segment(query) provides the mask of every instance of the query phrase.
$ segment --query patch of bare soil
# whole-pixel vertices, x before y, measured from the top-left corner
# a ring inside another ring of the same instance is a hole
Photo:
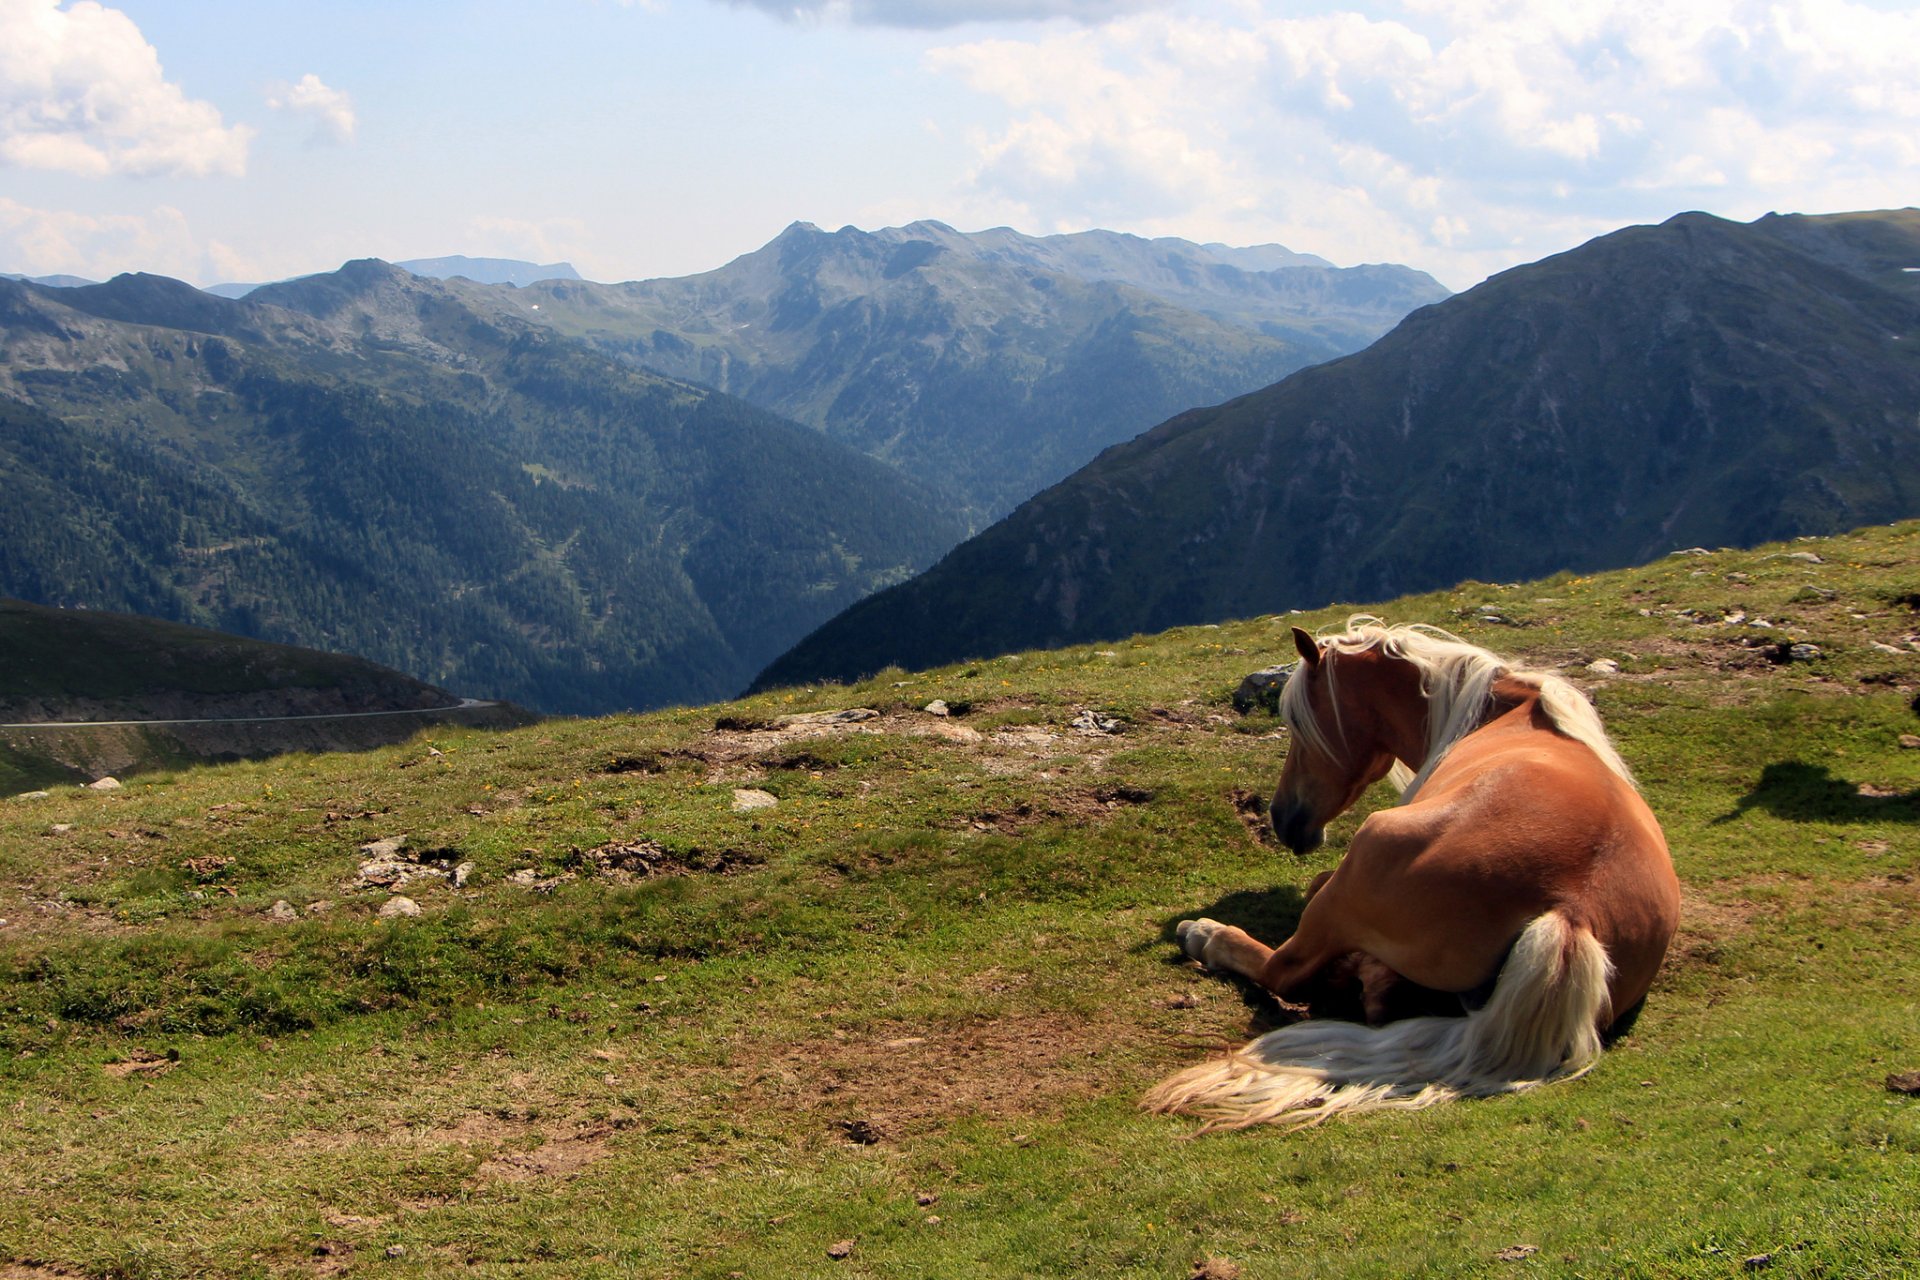
[[[122,1060],[103,1064],[102,1071],[109,1076],[122,1079],[136,1076],[149,1077],[165,1074],[178,1064],[179,1056],[177,1051],[160,1054],[141,1048],[132,1049]]]
[[[56,1265],[27,1262],[0,1262],[0,1280],[84,1280],[86,1273]]]
[[[1269,802],[1266,797],[1243,788],[1236,788],[1229,793],[1229,800],[1254,843],[1267,847],[1280,847],[1269,818]]]
[[[763,860],[759,854],[739,849],[706,850],[698,848],[675,852],[651,840],[639,838],[613,841],[590,850],[574,852],[570,860],[583,873],[615,883],[628,883],[653,877],[694,874],[728,875],[760,865]]]
[[[1016,834],[1040,823],[1064,819],[1085,820],[1102,818],[1118,810],[1150,802],[1154,793],[1148,789],[1116,784],[1108,784],[1081,791],[1070,792],[1033,801],[1021,801],[1004,810],[984,810],[960,821],[963,825],[979,831],[993,831],[1005,834]]]
[[[480,1181],[523,1181],[535,1179],[567,1179],[577,1176],[609,1154],[611,1136],[622,1126],[619,1122],[575,1124],[569,1131],[544,1133],[541,1144],[528,1149],[502,1151],[484,1161],[475,1174]]]
[[[741,1090],[747,1104],[807,1112],[819,1117],[821,1133],[863,1145],[891,1141],[939,1127],[958,1117],[1009,1118],[1057,1113],[1068,1102],[1111,1090],[1112,1080],[1088,1069],[1083,1060],[1128,1034],[1124,1029],[1042,1013],[918,1027],[898,1025],[857,1038],[822,1038],[800,1043],[764,1044],[741,1055],[762,1063]]]

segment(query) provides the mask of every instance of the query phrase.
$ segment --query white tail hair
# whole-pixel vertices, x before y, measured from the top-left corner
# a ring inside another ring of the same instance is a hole
[[[1610,1020],[1609,981],[1613,969],[1602,943],[1555,911],[1536,916],[1515,942],[1487,1003],[1463,1018],[1417,1017],[1375,1028],[1336,1020],[1311,1020],[1278,1029],[1221,1058],[1184,1071],[1154,1088],[1141,1103],[1149,1110],[1197,1115],[1205,1121],[1201,1131],[1277,1122],[1299,1129],[1339,1115],[1391,1109],[1418,1109],[1454,1099],[1518,1091],[1584,1074],[1602,1051],[1600,1028]]]
[[[1611,744],[1594,707],[1578,689],[1554,673],[1518,667],[1490,651],[1468,643],[1443,630],[1422,624],[1384,625],[1376,618],[1365,614],[1349,617],[1345,632],[1320,640],[1323,647],[1335,653],[1380,649],[1390,657],[1410,663],[1421,673],[1421,690],[1428,703],[1427,756],[1417,772],[1397,762],[1390,778],[1401,791],[1402,803],[1409,802],[1455,744],[1485,721],[1495,680],[1507,676],[1538,688],[1541,706],[1554,730],[1590,748],[1607,769],[1633,786],[1631,772]],[[1290,680],[1282,687],[1279,708],[1297,742],[1337,758],[1338,723],[1331,735],[1314,714],[1302,681]],[[1329,680],[1336,679],[1336,665],[1325,666]]]

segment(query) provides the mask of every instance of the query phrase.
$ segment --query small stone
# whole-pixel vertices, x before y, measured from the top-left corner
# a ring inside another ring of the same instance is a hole
[[[20,794],[17,798],[23,800],[40,800],[50,798],[50,792],[43,790],[36,790]]]
[[[405,1245],[395,1244],[387,1247],[384,1251],[384,1256],[389,1259],[398,1259],[403,1258],[408,1254]]]
[[[1815,553],[1808,551],[1799,551],[1801,552],[1786,553],[1783,558],[1815,565],[1824,564],[1824,559]]]
[[[1596,676],[1611,676],[1620,674],[1621,670],[1620,664],[1615,660],[1603,658],[1588,663],[1586,669],[1589,673]]]
[[[1749,1256],[1743,1259],[1742,1265],[1745,1270],[1752,1271],[1762,1270],[1771,1266],[1775,1259],[1772,1253],[1763,1253]]]
[[[928,714],[939,717],[945,717],[950,716],[951,712],[948,704],[943,699],[934,699],[924,706],[923,711]]]
[[[1669,553],[1669,557],[1690,556],[1703,556],[1711,554],[1706,548],[1697,546],[1689,548],[1678,549]]]
[[[1124,731],[1124,723],[1116,718],[1102,715],[1094,710],[1089,709],[1081,712],[1071,723],[1071,727],[1082,732],[1094,732],[1106,734],[1118,734]]]
[[[779,802],[777,797],[766,791],[752,788],[740,788],[733,791],[731,808],[734,813],[743,813],[764,810],[775,807]]]
[[[474,862],[466,861],[455,866],[449,874],[450,885],[456,889],[465,888],[474,870]]]
[[[1905,656],[1906,651],[1898,647],[1878,641],[1873,641],[1870,646],[1876,651],[1894,655]]]
[[[299,912],[287,901],[283,899],[275,901],[267,912],[268,917],[276,921],[291,921],[299,918]]]
[[[1788,654],[1790,661],[1807,662],[1818,660],[1823,657],[1823,652],[1818,646],[1803,642],[1794,644],[1790,647]]]
[[[1890,1074],[1886,1077],[1885,1086],[1890,1091],[1907,1095],[1920,1096],[1920,1071]]]
[[[87,785],[87,789],[102,792],[116,791],[122,789],[122,784],[114,777],[108,776],[99,779]]]
[[[928,1226],[936,1226],[942,1223],[943,1219],[938,1215],[928,1215],[924,1220],[924,1224]]]
[[[1498,1251],[1494,1256],[1495,1260],[1502,1261],[1519,1261],[1534,1255],[1539,1252],[1538,1247],[1530,1244],[1517,1244]]]
[[[1899,748],[1912,750],[1920,749],[1920,735],[1908,734],[1900,734],[1898,740]]]
[[[422,913],[422,909],[417,902],[404,896],[394,896],[386,901],[379,910],[378,917],[385,919],[408,917],[417,917]]]
[[[852,1255],[854,1248],[854,1241],[850,1239],[834,1242],[826,1248],[826,1253],[829,1258],[837,1261],[844,1260]]]
[[[916,1204],[922,1207],[930,1207],[939,1201],[940,1197],[938,1193],[926,1191],[917,1192],[915,1198]]]
[[[306,914],[315,916],[324,914],[332,909],[334,904],[329,900],[316,900],[305,907]]]
[[[63,835],[71,832],[74,828],[73,824],[65,823],[58,823],[50,825],[50,833],[56,835]],[[1920,746],[1920,740],[1916,740],[1915,746]]]
[[[364,860],[396,858],[406,846],[407,838],[404,834],[366,843],[359,847],[359,854]]]

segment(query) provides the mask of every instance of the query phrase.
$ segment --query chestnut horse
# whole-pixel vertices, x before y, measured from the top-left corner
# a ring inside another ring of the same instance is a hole
[[[1242,1050],[1169,1079],[1150,1093],[1144,1106],[1202,1116],[1211,1129],[1275,1121],[1305,1126],[1342,1113],[1419,1108],[1456,1098],[1508,1092],[1582,1074],[1594,1064],[1615,1016],[1634,1013],[1656,974],[1678,921],[1679,889],[1663,835],[1584,695],[1552,673],[1523,670],[1439,630],[1356,619],[1324,644],[1295,627],[1301,663],[1282,691],[1280,708],[1293,737],[1270,813],[1274,829],[1297,854],[1319,846],[1325,825],[1391,771],[1403,788],[1400,806],[1371,814],[1353,836],[1345,860],[1313,883],[1293,937],[1271,950],[1236,927],[1205,919],[1181,922],[1177,936],[1190,957],[1251,979],[1286,1001],[1321,1005],[1340,978],[1359,976],[1370,1021],[1378,1021],[1399,998],[1458,998],[1466,1016],[1420,1016],[1373,1026],[1315,1017],[1265,1034]]]

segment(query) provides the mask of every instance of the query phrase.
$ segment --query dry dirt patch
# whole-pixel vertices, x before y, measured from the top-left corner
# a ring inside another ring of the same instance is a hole
[[[1086,1059],[1115,1043],[1124,1029],[1047,1013],[982,1018],[930,1026],[895,1024],[859,1035],[743,1047],[742,1057],[760,1062],[742,1089],[742,1101],[751,1106],[803,1111],[818,1117],[819,1132],[864,1145],[897,1140],[962,1117],[997,1119],[1055,1114],[1071,1101],[1111,1091],[1114,1080],[1090,1067]]]

